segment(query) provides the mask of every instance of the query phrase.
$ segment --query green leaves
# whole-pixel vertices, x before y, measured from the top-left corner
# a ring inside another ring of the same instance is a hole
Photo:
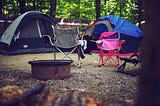
[[[55,14],[56,18],[74,18],[90,20],[90,21],[95,20],[96,12],[95,4],[95,0],[56,0],[56,12]],[[101,16],[111,15],[115,15],[120,16],[127,19],[132,22],[136,22],[137,18],[136,18],[138,14],[137,13],[137,9],[136,0],[101,0],[101,5],[100,3],[101,8],[100,13],[101,11]],[[49,15],[50,11],[50,1],[48,0],[26,0],[26,8],[27,10],[31,10],[40,11]],[[19,6],[17,2],[19,0],[5,0],[7,1],[3,1],[3,13],[11,15],[15,15],[19,14]]]
[[[62,1],[57,1],[57,8],[56,17],[61,18],[78,18],[90,20],[95,20],[96,11],[95,8],[95,0],[60,0]],[[112,15],[110,14],[120,16],[127,19],[132,22],[135,22],[136,20],[137,15],[136,10],[135,0],[102,0],[101,3],[101,16]]]

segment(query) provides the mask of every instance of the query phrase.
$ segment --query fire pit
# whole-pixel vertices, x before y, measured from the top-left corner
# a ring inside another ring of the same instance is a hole
[[[70,64],[73,62],[70,60],[37,60],[33,61],[29,61],[28,63],[31,64],[32,77],[40,80],[58,79],[62,79],[69,78],[71,75],[70,68]]]

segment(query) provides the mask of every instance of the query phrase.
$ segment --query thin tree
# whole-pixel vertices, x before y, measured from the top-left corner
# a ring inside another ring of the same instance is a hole
[[[26,5],[26,1],[24,0],[18,0],[19,7],[20,9],[20,13],[22,14],[27,11],[26,7],[25,3]]]
[[[2,11],[3,7],[3,2],[4,1],[0,0],[0,14],[3,14],[3,9]]]
[[[36,0],[33,0],[33,9],[35,12],[36,8]]]
[[[100,3],[101,5],[101,0],[95,0],[96,13],[96,18],[97,20],[100,16],[100,12],[101,8]]]
[[[137,9],[138,17],[137,19],[139,24],[138,25],[141,29],[141,22],[144,14],[143,9],[144,8],[143,5],[144,7],[143,0],[136,0]]]
[[[54,18],[55,18],[56,8],[56,0],[50,0],[50,16]]]

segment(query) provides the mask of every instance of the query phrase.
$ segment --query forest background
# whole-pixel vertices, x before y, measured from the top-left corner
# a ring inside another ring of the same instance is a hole
[[[122,17],[134,23],[139,23],[139,25],[141,25],[140,22],[144,20],[143,17],[143,0],[0,0],[0,15],[4,15],[9,17],[13,16],[17,16],[27,11],[39,11],[51,16],[52,17],[56,19],[66,18],[67,19],[76,19],[87,20],[91,22],[101,16],[112,15],[114,15]]]

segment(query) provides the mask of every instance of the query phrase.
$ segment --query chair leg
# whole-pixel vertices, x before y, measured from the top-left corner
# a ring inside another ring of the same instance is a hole
[[[110,64],[114,66],[118,66],[120,62],[119,56],[114,56],[112,57],[111,57],[110,61],[109,59]]]
[[[112,51],[111,52],[111,62],[112,60],[111,64],[114,66],[118,66],[120,62],[119,53],[119,51],[118,50],[114,50]]]
[[[103,58],[104,57],[100,56],[98,58],[98,66],[101,67],[103,62]]]
[[[114,66],[118,66],[120,62],[119,54],[120,53],[116,50],[109,51],[106,53],[101,50],[100,49],[100,53],[98,59],[98,66],[101,66],[108,62],[112,65]]]
[[[81,63],[79,59],[78,62],[75,62],[74,60],[73,64],[75,64],[77,68],[81,68]]]
[[[57,46],[56,48],[60,53],[64,55],[65,56],[61,59],[69,58],[68,59],[72,60],[74,65],[76,65],[76,67],[80,68],[81,67],[80,58],[78,55],[78,62],[74,61],[69,55],[70,55],[78,48],[76,47],[71,50],[71,51],[66,53],[61,51]]]
[[[56,51],[54,49],[53,53],[54,51],[54,60],[56,60]]]
[[[105,64],[105,60],[107,60],[103,58],[106,57],[104,55],[104,51],[100,49],[98,59],[98,66],[100,67]]]
[[[118,67],[117,71],[124,71],[126,64],[126,62],[123,63],[123,64]]]

